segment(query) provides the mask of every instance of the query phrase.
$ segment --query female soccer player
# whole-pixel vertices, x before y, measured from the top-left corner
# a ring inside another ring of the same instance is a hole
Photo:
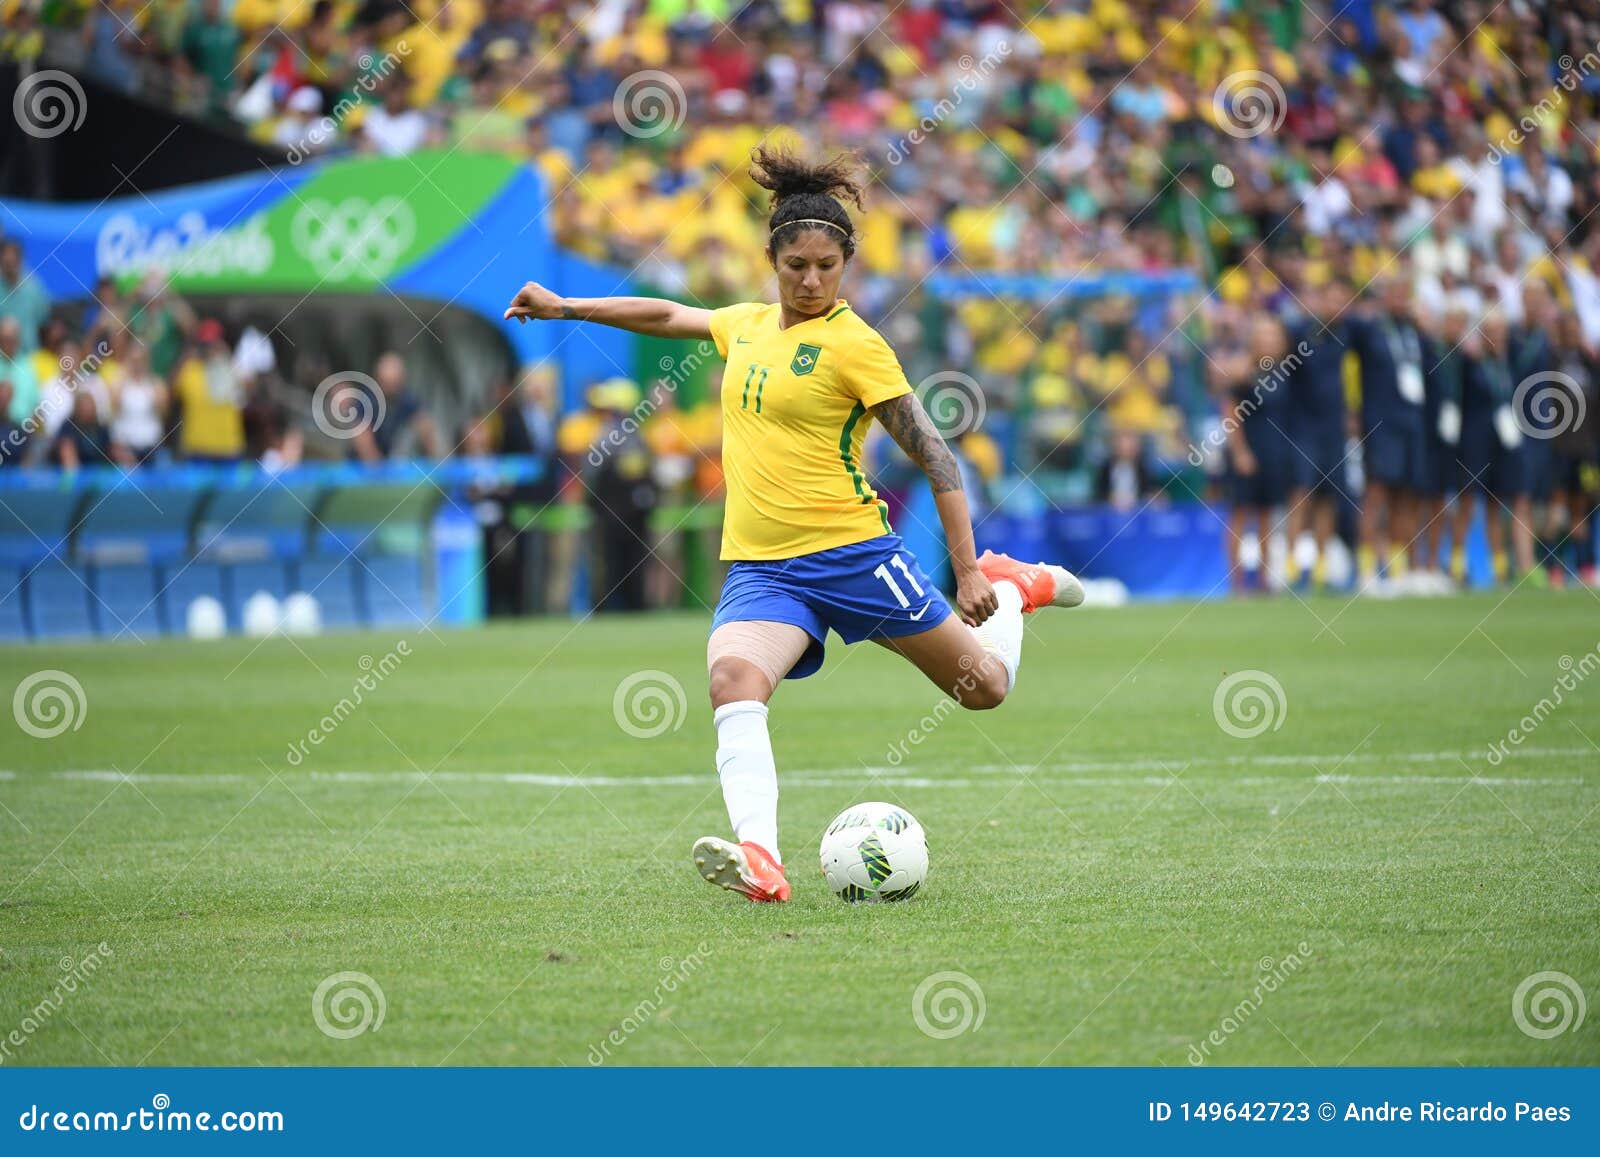
[[[751,177],[772,194],[766,257],[776,273],[780,300],[708,310],[651,298],[567,299],[533,282],[522,287],[505,312],[505,318],[591,321],[653,336],[710,339],[726,362],[722,394],[726,499],[722,557],[731,563],[712,625],[707,657],[721,787],[738,843],[707,836],[694,843],[693,860],[704,879],[758,901],[785,901],[790,895],[777,843],[778,783],[767,724],[769,700],[783,678],[804,678],[820,669],[830,627],[848,644],[868,638],[904,656],[958,703],[973,710],[996,707],[1012,688],[1021,652],[1024,614],[1046,605],[1075,606],[1083,601],[1083,586],[1063,567],[1020,564],[1003,555],[975,556],[972,526],[956,460],[924,412],[888,343],[838,296],[841,279],[856,248],[856,231],[842,199],[861,207],[863,190],[848,154],[820,164],[765,146],[755,151]],[[885,508],[861,471],[863,441],[871,420],[879,420],[929,479],[951,553],[958,617],[889,525]]]

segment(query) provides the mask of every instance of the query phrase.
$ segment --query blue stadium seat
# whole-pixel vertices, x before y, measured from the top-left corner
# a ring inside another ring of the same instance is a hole
[[[305,557],[299,564],[299,581],[294,589],[311,594],[320,603],[322,624],[328,628],[346,628],[359,626],[363,623],[357,588],[357,574],[360,564],[353,558],[337,555]]]
[[[28,639],[28,629],[26,621],[23,577],[26,568],[6,565],[0,567],[0,642],[12,642]]]
[[[98,635],[110,638],[152,639],[164,632],[160,609],[158,573],[151,566],[136,564],[107,564],[96,566],[92,572],[92,584],[97,600],[93,605],[93,613]]]
[[[422,558],[412,555],[377,555],[362,560],[359,575],[369,624],[375,626],[394,626],[417,625],[429,620],[433,610],[424,582]]]
[[[284,562],[274,560],[236,563],[229,568],[228,579],[229,598],[226,605],[229,628],[236,631],[242,629],[242,610],[246,601],[258,591],[264,591],[281,602],[292,588],[288,567]]]
[[[90,588],[86,575],[78,569],[49,562],[34,569],[26,581],[28,616],[31,634],[36,638],[44,639],[77,638],[91,636],[93,629]]]
[[[202,596],[210,596],[226,607],[223,567],[212,562],[194,562],[186,564],[179,562],[171,565],[162,572],[162,588],[161,601],[164,617],[169,630],[178,634],[186,633],[187,608],[193,600]]]

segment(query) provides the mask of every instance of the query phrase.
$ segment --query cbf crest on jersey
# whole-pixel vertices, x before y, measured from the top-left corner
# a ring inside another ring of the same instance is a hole
[[[821,347],[816,345],[800,343],[790,365],[791,373],[797,376],[810,374],[815,367],[822,351]]]

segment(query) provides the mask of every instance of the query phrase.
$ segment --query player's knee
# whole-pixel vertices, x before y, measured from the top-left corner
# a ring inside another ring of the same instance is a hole
[[[717,708],[729,703],[753,700],[765,702],[770,694],[770,684],[759,667],[749,661],[732,657],[717,658],[709,670],[709,688],[712,707]]]
[[[1007,696],[1010,686],[1010,677],[1003,664],[990,655],[985,661],[978,664],[957,683],[954,694],[960,704],[968,710],[991,710],[999,706]]]

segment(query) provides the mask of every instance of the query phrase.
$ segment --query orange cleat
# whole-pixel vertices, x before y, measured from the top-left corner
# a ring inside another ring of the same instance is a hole
[[[750,841],[738,844],[709,835],[696,841],[693,850],[696,869],[705,881],[739,893],[756,902],[780,902],[789,900],[791,892],[783,868],[766,849]]]
[[[1022,595],[1024,613],[1031,613],[1044,606],[1075,607],[1084,601],[1084,592],[1081,582],[1064,568],[1048,564],[1023,564],[1003,554],[986,551],[978,560],[979,568],[991,582],[1008,581],[1015,585]]]

